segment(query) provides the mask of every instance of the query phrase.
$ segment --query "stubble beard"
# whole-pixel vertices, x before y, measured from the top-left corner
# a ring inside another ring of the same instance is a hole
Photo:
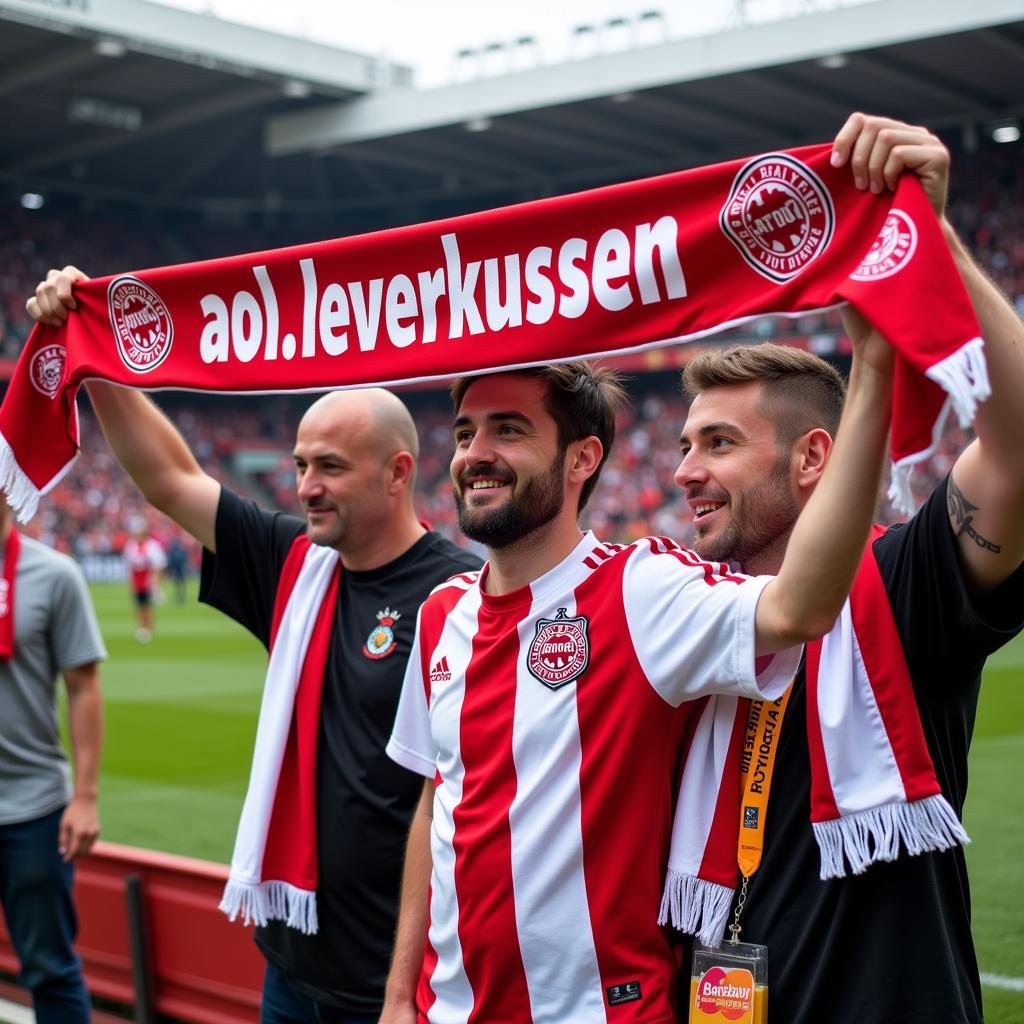
[[[459,528],[465,536],[493,550],[507,548],[549,523],[559,514],[564,503],[563,457],[561,453],[552,463],[548,471],[527,481],[518,495],[514,493],[496,509],[473,509],[466,503],[461,486],[453,488]]]
[[[695,532],[694,551],[704,560],[710,562],[729,562],[744,566],[788,536],[800,512],[791,493],[788,471],[788,455],[778,462],[769,475],[744,493],[740,512],[732,511],[732,517],[723,530],[716,536],[701,537],[699,520],[694,523]]]
[[[330,506],[331,510],[334,514],[333,518],[314,527],[307,518],[307,535],[310,542],[315,545],[338,549],[346,534],[346,524],[336,507]]]

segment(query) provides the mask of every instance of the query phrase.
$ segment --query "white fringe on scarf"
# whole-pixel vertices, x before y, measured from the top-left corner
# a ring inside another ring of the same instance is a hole
[[[926,370],[925,375],[940,386],[950,396],[961,427],[967,429],[974,420],[978,403],[990,397],[991,391],[983,349],[985,344],[980,336],[968,342],[955,352]]]
[[[873,863],[897,860],[902,845],[911,856],[930,851],[940,851],[971,841],[944,795],[940,793],[924,799],[904,804],[890,804],[869,809],[833,820],[813,823],[813,830],[821,855],[821,880],[846,876],[844,856],[854,874],[861,874]]]
[[[16,516],[19,522],[26,523],[35,515],[41,494],[18,464],[10,445],[4,437],[0,434],[0,490],[6,493],[8,503],[16,512]]]
[[[694,935],[707,946],[717,947],[723,939],[734,894],[734,889],[679,872],[669,868],[667,874],[658,920],[659,925],[671,924],[675,928]]]
[[[219,907],[232,922],[241,916],[246,927],[251,923],[264,927],[270,920],[280,920],[308,935],[318,933],[318,921],[314,892],[300,889],[284,881],[269,881],[257,883],[246,883],[230,878],[225,888]]]
[[[983,338],[977,337],[968,342],[955,352],[926,370],[926,376],[946,392],[961,427],[966,429],[973,422],[978,404],[990,396],[991,390],[983,349]],[[915,453],[896,462],[891,468],[890,484],[887,495],[896,511],[909,516],[916,510],[909,480],[915,466],[931,457],[937,449],[944,426],[948,409],[948,404],[940,414],[934,425],[931,445],[924,451]]]

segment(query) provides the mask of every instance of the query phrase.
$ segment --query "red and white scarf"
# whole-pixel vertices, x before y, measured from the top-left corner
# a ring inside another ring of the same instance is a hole
[[[79,446],[75,396],[82,382],[97,378],[148,390],[168,388],[247,393],[305,391],[439,379],[691,341],[765,315],[796,316],[852,302],[898,349],[892,440],[895,492],[909,505],[908,472],[932,450],[949,395],[963,424],[988,392],[982,344],[972,308],[933,212],[916,177],[904,174],[894,194],[856,190],[849,170],[830,167],[831,146],[813,146],[436,222],[298,247],[92,280],[76,287],[77,310],[62,328],[36,327],[23,352],[0,411],[0,484],[23,520],[69,467]]]
[[[9,661],[14,652],[14,630],[15,588],[21,545],[19,532],[11,526],[5,545],[3,571],[0,577],[0,661]]]
[[[339,553],[332,548],[315,546],[303,535],[295,540],[282,568],[275,599],[270,644],[270,656],[259,717],[248,790],[240,818],[228,880],[220,907],[233,920],[241,914],[245,923],[263,924],[277,918],[309,935],[317,931],[316,891],[318,878],[316,796],[316,766],[322,689],[333,626],[341,571]]]
[[[919,716],[907,662],[872,545],[884,528],[874,528],[849,596],[832,631],[806,648],[806,695],[812,827],[821,855],[821,879],[830,879],[863,872],[873,863],[950,847],[970,840],[938,783]],[[709,698],[697,723],[686,757],[673,827],[668,872],[659,919],[716,946],[722,939],[738,878],[737,847],[741,815],[740,761],[750,701],[726,697]]]

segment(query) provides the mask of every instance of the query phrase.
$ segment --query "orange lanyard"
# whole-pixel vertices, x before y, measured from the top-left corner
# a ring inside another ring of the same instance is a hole
[[[773,702],[757,701],[752,703],[748,716],[741,761],[742,801],[737,856],[738,865],[745,880],[749,878],[759,869],[763,853],[768,801],[783,717],[793,688],[792,681],[783,695]]]

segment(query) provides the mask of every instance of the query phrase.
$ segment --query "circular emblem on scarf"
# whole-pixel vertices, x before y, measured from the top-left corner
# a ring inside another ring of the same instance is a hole
[[[537,622],[535,636],[528,651],[527,666],[531,674],[550,689],[555,690],[578,678],[587,667],[589,659],[588,619],[584,616],[568,617],[565,608],[559,608],[555,619],[541,619]]]
[[[914,222],[904,211],[893,208],[889,213],[878,236],[867,254],[850,277],[858,281],[870,281],[884,278],[894,275],[910,262],[916,251],[918,234]]]
[[[782,284],[795,277],[826,250],[834,233],[835,215],[833,202],[823,182],[809,167],[788,154],[774,153],[755,158],[744,165],[735,177],[729,196],[720,213],[720,227],[749,265],[762,276]]]
[[[57,394],[63,377],[66,360],[66,350],[64,346],[55,344],[50,344],[41,349],[32,357],[29,370],[31,382],[37,390],[52,400]]]
[[[139,279],[131,276],[122,276],[112,281],[108,288],[108,310],[119,353],[124,363],[135,372],[144,373],[152,370],[161,364],[170,352],[173,338],[173,326],[167,306],[155,291]]]
[[[377,623],[371,631],[363,647],[363,652],[366,657],[376,660],[384,658],[392,654],[397,647],[397,641],[394,631],[394,625],[401,616],[399,612],[386,608],[376,613]]]

